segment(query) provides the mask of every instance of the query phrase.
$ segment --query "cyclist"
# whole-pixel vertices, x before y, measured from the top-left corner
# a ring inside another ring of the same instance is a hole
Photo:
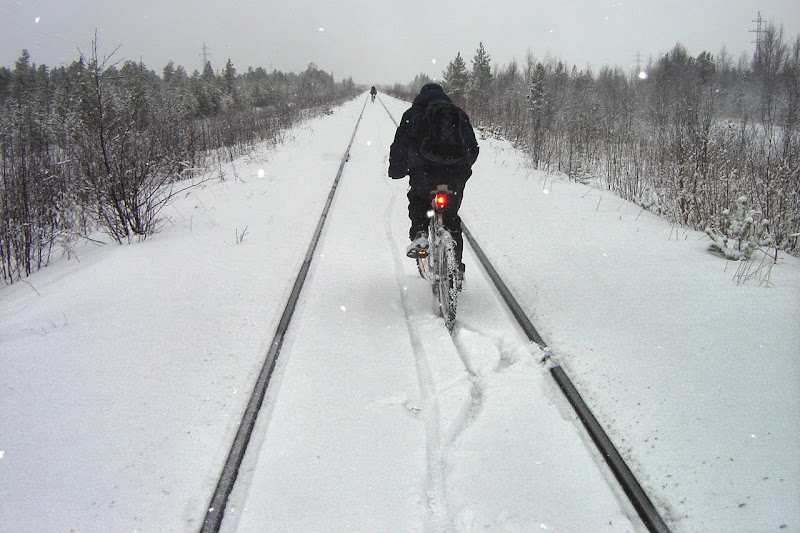
[[[463,128],[463,137],[466,144],[467,155],[460,164],[448,165],[435,163],[423,157],[420,151],[426,108],[430,103],[443,100],[452,103],[440,85],[432,82],[423,86],[408,110],[404,113],[390,149],[388,176],[396,180],[409,175],[408,210],[411,223],[409,234],[411,241],[406,253],[410,257],[417,257],[419,251],[428,249],[427,232],[428,220],[431,198],[430,193],[440,184],[448,184],[454,193],[452,207],[444,217],[444,223],[456,242],[457,260],[463,277],[464,265],[462,261],[463,239],[461,232],[461,220],[457,213],[462,201],[465,185],[472,173],[471,168],[478,156],[479,150],[473,129],[467,116]]]
[[[377,94],[377,90],[375,86],[373,85],[371,88],[370,93],[372,102],[374,102]]]

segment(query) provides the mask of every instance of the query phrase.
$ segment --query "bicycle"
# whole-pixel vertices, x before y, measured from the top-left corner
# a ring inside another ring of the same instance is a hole
[[[449,208],[452,199],[453,191],[446,185],[439,185],[431,194],[431,200],[432,209],[429,213],[428,249],[419,251],[416,257],[418,269],[421,276],[431,283],[434,300],[434,310],[438,316],[442,316],[448,330],[452,331],[455,321],[457,305],[457,297],[462,287],[462,279],[456,255],[456,243],[449,230],[444,225],[444,215]]]

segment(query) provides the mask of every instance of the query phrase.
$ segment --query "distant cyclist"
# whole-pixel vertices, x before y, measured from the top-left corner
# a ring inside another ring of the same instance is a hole
[[[465,185],[472,173],[471,167],[477,159],[479,150],[473,129],[465,112],[455,106],[439,84],[431,83],[423,86],[411,106],[403,115],[391,147],[388,174],[392,179],[400,179],[408,175],[410,179],[408,197],[409,203],[408,210],[411,223],[409,235],[412,242],[406,253],[411,257],[428,247],[427,232],[431,193],[439,184],[448,184],[454,193],[455,206],[444,219],[445,225],[455,239],[457,258],[462,274],[464,270],[462,259],[463,243],[460,218],[457,213],[462,200]],[[435,153],[437,147],[443,147],[446,153],[439,158]],[[432,120],[451,121],[444,124],[431,124]]]
[[[372,102],[374,102],[377,94],[377,90],[375,86],[372,86],[370,92]]]

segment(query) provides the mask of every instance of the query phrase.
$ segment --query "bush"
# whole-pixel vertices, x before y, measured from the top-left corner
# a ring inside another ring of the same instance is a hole
[[[769,233],[769,220],[763,219],[756,223],[759,213],[749,208],[747,197],[742,196],[737,199],[734,216],[729,209],[724,209],[716,227],[706,227],[705,231],[712,241],[710,250],[720,254],[730,260],[749,260],[760,247],[772,245],[773,241]]]

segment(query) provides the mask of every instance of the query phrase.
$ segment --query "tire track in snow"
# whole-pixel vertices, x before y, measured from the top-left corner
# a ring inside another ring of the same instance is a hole
[[[435,383],[423,342],[418,319],[414,318],[408,292],[403,280],[404,270],[402,259],[397,251],[401,246],[394,233],[391,223],[393,210],[398,200],[393,190],[384,215],[384,227],[388,244],[391,248],[395,264],[395,276],[400,293],[410,340],[414,353],[422,403],[418,414],[425,424],[426,438],[427,476],[425,494],[428,512],[429,528],[434,531],[443,531],[447,529],[448,517],[442,442],[440,431],[441,412]]]
[[[387,184],[392,193],[384,214],[384,226],[387,239],[395,265],[395,276],[400,293],[410,340],[414,353],[423,404],[420,414],[425,425],[427,440],[426,444],[427,462],[427,484],[425,492],[429,520],[428,529],[435,531],[446,531],[450,523],[445,486],[444,453],[440,431],[442,416],[435,381],[430,367],[420,331],[420,320],[413,317],[412,309],[407,289],[403,281],[403,258],[396,252],[403,247],[398,241],[391,224],[392,214],[398,201],[395,191]],[[381,99],[378,99],[396,128],[398,124]]]
[[[457,322],[456,328],[453,332],[452,339],[457,352],[469,375],[469,380],[471,384],[470,395],[470,400],[461,416],[457,419],[446,440],[448,446],[453,446],[464,431],[468,428],[478,419],[483,405],[485,392],[487,385],[485,377],[486,373],[478,361],[482,354],[469,349],[469,344],[474,344],[474,340],[467,342],[463,337],[470,336],[477,336],[483,339],[487,339],[497,350],[499,362],[492,367],[491,372],[497,371],[514,363],[502,364],[505,359],[502,344],[505,339],[500,337],[495,338],[476,329],[468,327],[461,322]]]
[[[437,386],[424,345],[422,327],[433,324],[444,326],[439,318],[432,319],[416,317],[404,279],[404,258],[397,251],[403,249],[392,226],[392,214],[397,207],[398,197],[394,188],[386,184],[392,193],[384,214],[385,233],[395,264],[395,275],[400,293],[410,340],[414,353],[422,398],[421,417],[425,424],[427,439],[427,461],[428,473],[426,493],[430,529],[443,532],[452,526],[446,495],[447,453],[463,432],[478,418],[482,405],[485,386],[483,378],[476,370],[465,346],[458,340],[465,328],[457,322],[450,338],[470,381],[469,392],[449,428],[442,434],[444,419],[439,397],[462,384],[464,377],[460,376]],[[381,100],[380,102],[396,127],[397,122]],[[476,330],[466,330],[480,335]],[[435,302],[431,296],[434,307]]]
[[[452,335],[453,344],[468,374],[471,383],[470,400],[465,406],[462,414],[454,425],[445,441],[448,446],[452,445],[463,431],[477,419],[482,404],[485,387],[484,380],[474,367],[470,353],[462,339],[462,332],[468,332],[491,340],[497,348],[500,355],[500,366],[503,366],[503,361],[507,359],[502,344],[507,340],[503,338],[495,338],[487,335],[474,328],[467,328],[457,316],[455,328]],[[387,237],[395,244],[393,249],[396,265],[396,272],[402,272],[402,264],[396,255],[397,243],[390,226],[391,213],[397,199],[393,190],[392,199],[388,206],[385,218],[387,229]],[[409,309],[406,304],[407,297],[401,279],[397,278],[404,296],[404,304],[407,320],[409,317]],[[396,128],[398,123],[382,100],[378,99]],[[514,362],[510,361],[506,366]]]
[[[480,420],[487,388],[494,382],[493,377],[515,363],[524,354],[529,354],[527,347],[504,334],[473,326],[457,319],[453,333],[447,332],[442,319],[434,314],[421,313],[419,302],[414,299],[407,287],[409,282],[407,260],[399,251],[404,247],[392,226],[392,215],[400,199],[395,188],[390,186],[392,192],[384,214],[386,240],[391,249],[395,265],[395,275],[416,364],[421,397],[419,405],[407,404],[407,408],[415,412],[425,425],[427,441],[427,476],[425,494],[428,516],[428,529],[435,531],[448,531],[458,524],[458,509],[453,509],[448,496],[448,475],[451,468],[452,454],[465,431]],[[442,362],[434,359],[444,357],[443,351],[431,351],[430,345],[438,340],[440,335],[453,350],[452,361],[464,370],[460,374],[450,367],[446,373],[437,374],[433,366]],[[426,295],[433,302],[434,296],[426,290]],[[426,283],[420,279],[415,279],[420,283]]]
[[[424,347],[420,326],[422,321],[414,316],[406,287],[403,281],[403,258],[397,253],[403,247],[397,240],[391,225],[392,213],[398,200],[395,190],[387,185],[391,190],[391,198],[387,206],[384,218],[385,229],[395,263],[395,271],[411,341],[415,354],[421,390],[425,406],[430,408],[423,413],[428,439],[428,506],[433,529],[439,531],[451,528],[455,522],[450,516],[446,498],[447,456],[465,430],[477,421],[482,409],[487,382],[486,377],[512,364],[517,358],[508,356],[505,345],[509,340],[501,335],[491,335],[466,325],[457,316],[454,330],[450,334],[451,342],[465,370],[470,383],[468,395],[443,438],[440,427],[444,420],[438,396],[460,385],[465,379],[461,376],[443,384],[438,390]],[[466,341],[463,337],[477,337],[482,340],[488,340],[489,348],[486,352],[496,352],[497,355],[478,352],[467,347],[476,340]],[[396,128],[398,124],[383,101],[378,99]],[[497,361],[488,373],[484,363],[490,359]],[[437,317],[434,321],[444,329],[442,321]]]

